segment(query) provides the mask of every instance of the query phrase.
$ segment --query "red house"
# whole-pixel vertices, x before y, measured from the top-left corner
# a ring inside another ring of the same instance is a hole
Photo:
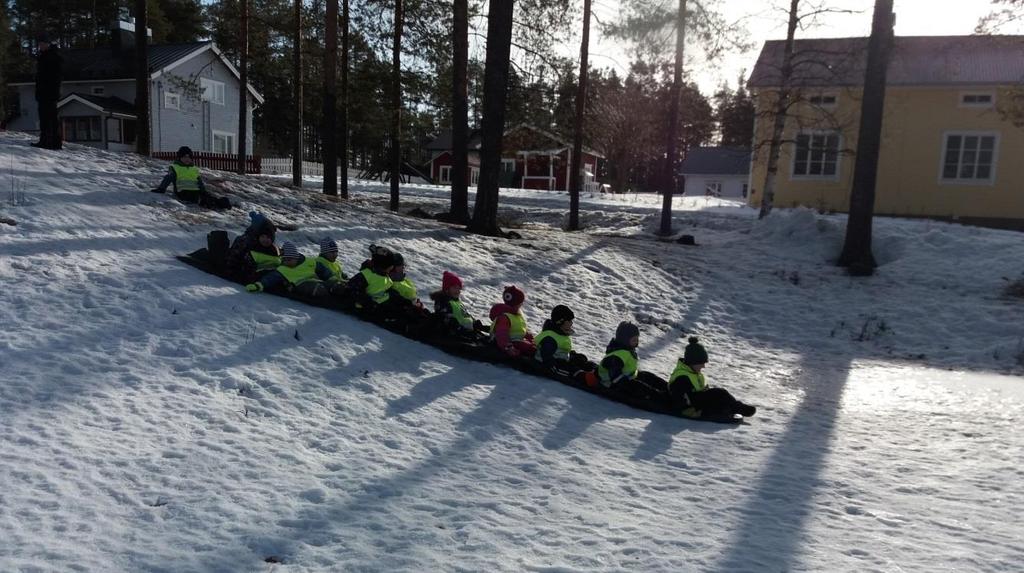
[[[503,140],[501,187],[506,187],[558,191],[568,191],[572,148],[572,143],[550,132],[525,124],[520,124],[506,131]],[[443,134],[426,146],[433,154],[430,164],[431,176],[435,183],[444,184],[451,182],[451,134]],[[595,180],[598,159],[604,159],[604,155],[584,147],[582,166],[584,191],[596,191],[598,185]],[[479,152],[481,143],[479,131],[471,135],[469,147],[470,179],[471,185],[477,184],[479,174]]]

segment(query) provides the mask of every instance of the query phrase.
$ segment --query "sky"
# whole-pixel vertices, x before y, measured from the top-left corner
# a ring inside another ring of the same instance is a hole
[[[691,79],[697,82],[702,92],[712,94],[724,81],[735,87],[739,75],[745,70],[749,73],[765,40],[785,39],[788,0],[720,0],[722,13],[731,21],[741,23],[747,30],[746,36],[756,48],[745,53],[736,52],[725,55],[720,61],[707,62],[698,49],[691,49],[686,64]],[[992,10],[991,0],[895,0],[896,35],[907,36],[930,35],[971,35],[980,18]],[[797,38],[867,36],[870,32],[873,0],[828,0],[830,6],[853,11],[849,14],[833,14],[823,17],[812,27],[797,32]],[[596,36],[591,45],[591,61],[593,66],[601,68],[608,67],[624,72],[628,69],[629,55],[626,47],[602,34],[600,24],[595,22]],[[593,0],[595,19],[599,22],[611,22],[617,20],[620,9],[620,0]],[[1005,29],[1003,33],[1024,33],[1019,27],[1014,29]],[[578,38],[572,51],[578,54]]]

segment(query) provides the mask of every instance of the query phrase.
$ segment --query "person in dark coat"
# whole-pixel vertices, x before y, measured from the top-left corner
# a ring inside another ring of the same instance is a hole
[[[225,263],[225,273],[232,279],[246,284],[255,282],[264,274],[274,270],[281,264],[280,251],[274,243],[277,227],[261,213],[253,212],[250,215],[251,223],[244,233],[236,238],[228,251]]]
[[[571,309],[564,305],[557,305],[552,309],[550,319],[544,322],[543,330],[533,339],[537,349],[534,358],[549,371],[557,375],[576,378],[587,383],[591,388],[597,384],[597,377],[596,373],[597,365],[589,361],[585,355],[575,352],[572,345],[571,337],[574,333],[573,326],[575,315]]]
[[[57,106],[61,93],[62,69],[63,59],[56,45],[52,43],[47,35],[41,34],[36,37],[38,49],[35,94],[38,110],[40,133],[40,141],[31,145],[41,148],[59,150],[62,146],[62,141],[59,122],[57,116]]]
[[[640,330],[634,323],[624,321],[619,324],[614,337],[607,346],[606,355],[598,366],[598,380],[601,390],[609,394],[623,398],[640,399],[661,402],[668,398],[668,386],[666,381],[649,372],[639,370],[638,350]]]
[[[697,337],[690,337],[683,356],[678,362],[669,379],[669,392],[676,410],[685,417],[697,419],[727,419],[736,416],[750,417],[756,413],[756,407],[743,403],[724,388],[712,387],[706,383],[703,370],[708,361],[708,353]]]

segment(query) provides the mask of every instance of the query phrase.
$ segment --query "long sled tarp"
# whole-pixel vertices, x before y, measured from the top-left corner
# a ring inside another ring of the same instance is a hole
[[[420,328],[411,328],[405,323],[370,320],[345,306],[337,297],[314,298],[281,291],[275,292],[267,291],[263,294],[273,294],[314,306],[340,312],[375,324],[392,332],[434,347],[452,355],[467,359],[505,366],[538,377],[553,380],[596,395],[648,412],[689,419],[674,411],[663,400],[656,397],[648,399],[625,397],[589,387],[583,382],[572,377],[559,375],[543,368],[541,364],[528,358],[511,359],[497,349],[494,345],[481,340],[477,341],[435,336],[439,329],[429,327],[430,321]],[[206,248],[176,258],[195,268],[237,284],[243,284],[227,276],[209,262]],[[743,419],[716,419],[707,421],[737,423]]]

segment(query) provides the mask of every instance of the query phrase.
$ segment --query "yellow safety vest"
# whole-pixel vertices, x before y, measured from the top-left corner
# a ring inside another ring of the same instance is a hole
[[[393,282],[389,277],[376,274],[369,268],[361,270],[361,273],[367,281],[366,293],[376,304],[381,304],[389,300],[390,296],[388,291],[392,288]]]
[[[554,354],[554,358],[562,360],[568,360],[572,349],[572,343],[570,337],[561,333],[551,330],[543,330],[534,340],[538,349],[534,357],[539,361],[542,360],[540,349],[543,341],[548,338],[554,339],[557,344],[557,349]]]
[[[455,299],[449,300],[450,307],[452,311],[452,315],[460,326],[463,328],[472,330],[474,320],[464,309],[461,301]]]
[[[270,255],[256,251],[250,251],[250,255],[256,266],[256,270],[259,272],[273,270],[280,266],[282,262],[279,256]]]
[[[307,258],[295,267],[289,267],[283,264],[276,269],[293,287],[303,283],[313,280],[318,280],[316,273],[316,260],[311,258]]]
[[[403,298],[410,301],[415,301],[417,298],[417,292],[416,288],[409,278],[405,278],[400,281],[393,281],[391,288],[397,292]]]
[[[619,349],[607,354],[605,358],[613,356],[617,357],[622,361],[623,365],[622,372],[632,379],[636,377],[638,370],[638,360],[632,353],[624,349]],[[602,359],[602,363],[598,369],[598,374],[601,379],[606,382],[610,382],[611,380],[609,371],[604,367]]]
[[[342,265],[337,261],[330,261],[319,255],[314,261],[323,265],[331,271],[331,276],[329,280],[340,280],[342,273]]]
[[[187,166],[176,163],[172,163],[171,167],[174,171],[176,176],[175,184],[177,192],[195,192],[200,190],[199,181],[200,173],[198,167],[194,166]]]
[[[679,359],[675,368],[671,374],[668,383],[670,386],[678,380],[685,377],[686,380],[695,392],[702,392],[707,389],[705,378],[703,374],[693,371],[692,368]]]
[[[521,312],[517,314],[503,313],[510,320],[509,337],[510,341],[514,342],[523,340],[528,329],[525,317]],[[490,335],[494,339],[496,325],[497,321],[493,321],[490,328]]]

